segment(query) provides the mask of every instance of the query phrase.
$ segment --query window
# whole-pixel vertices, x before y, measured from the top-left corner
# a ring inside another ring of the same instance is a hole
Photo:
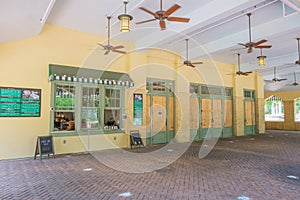
[[[100,121],[99,116],[100,109],[99,111],[100,103],[100,89],[97,87],[83,87],[82,90],[82,100],[81,119],[81,128],[99,128]]]
[[[255,91],[253,90],[244,90],[244,97],[247,98],[255,98]]]
[[[55,84],[55,103],[54,124],[54,131],[70,131],[75,130],[75,87],[74,85],[66,84]]]
[[[265,100],[265,121],[284,121],[284,106],[283,102],[281,98],[275,96],[271,96]]]
[[[222,95],[222,88],[218,87],[210,86],[203,85],[202,87],[201,85],[201,94],[214,95]]]
[[[296,122],[300,122],[300,98],[296,98],[298,99],[295,99],[294,107],[295,115],[295,120]]]
[[[121,104],[121,93],[120,89],[111,88],[107,88],[106,90],[105,88],[105,101],[104,118],[104,122],[105,124],[104,129],[118,129],[120,128],[120,124]]]
[[[190,94],[198,94],[199,88],[199,86],[194,84],[190,84]]]

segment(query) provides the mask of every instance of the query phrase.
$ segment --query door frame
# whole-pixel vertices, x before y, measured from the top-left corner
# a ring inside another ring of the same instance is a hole
[[[150,132],[145,133],[147,136],[146,141],[147,145],[158,144],[168,143],[172,141],[175,137],[176,129],[176,100],[174,92],[174,81],[170,80],[155,79],[151,78],[147,78],[147,88],[148,92],[147,92],[146,96],[150,98],[149,105],[145,105],[150,107],[146,108],[149,109],[149,115],[151,116],[147,116],[145,117],[150,117],[150,125],[149,123],[150,128]],[[165,101],[166,103],[165,107],[166,113],[166,127],[165,131],[162,131],[154,134],[153,131],[153,110],[152,112],[153,98],[156,96],[165,97]],[[169,103],[170,105],[169,98],[173,98],[173,123],[174,129],[170,131],[169,116]],[[167,86],[164,91],[155,90],[155,88],[150,84],[155,82],[157,81],[162,82],[162,83],[166,83]],[[164,135],[165,137],[163,141],[157,141],[155,137],[163,137],[160,135]]]
[[[245,89],[244,90],[244,135],[252,135],[256,133],[256,103],[255,94],[255,90]],[[251,126],[247,126],[246,124],[247,120],[246,119],[247,115],[246,108],[246,102],[251,102],[251,119],[252,123]]]

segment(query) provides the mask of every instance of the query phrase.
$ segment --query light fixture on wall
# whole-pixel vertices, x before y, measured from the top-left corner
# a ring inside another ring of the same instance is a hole
[[[266,56],[263,56],[262,53],[262,48],[260,48],[261,54],[261,55],[257,57],[258,61],[258,65],[260,66],[264,66],[265,64],[265,60]]]
[[[128,3],[129,2],[125,0],[123,1],[125,10],[124,14],[119,15],[118,18],[120,21],[120,31],[123,32],[130,32],[130,22],[133,18],[132,16],[127,14],[126,11],[126,6]]]

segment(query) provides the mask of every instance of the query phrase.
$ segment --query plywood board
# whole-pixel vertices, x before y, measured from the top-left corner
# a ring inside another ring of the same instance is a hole
[[[169,107],[168,114],[169,116],[168,115],[168,120],[169,130],[174,130],[174,99],[173,97],[169,97],[169,104],[168,108]]]
[[[225,109],[224,118],[224,127],[232,127],[232,113],[233,115],[232,110],[232,100],[224,100],[224,107],[225,105],[224,111]]]
[[[214,99],[213,102],[213,127],[216,128],[222,128],[222,109],[221,100]]]
[[[245,125],[248,126],[252,125],[252,102],[246,101],[245,104],[245,118],[246,122]]]
[[[199,127],[199,109],[198,98],[192,98],[191,96],[190,101],[190,128],[193,129],[198,129]]]
[[[152,127],[153,132],[155,133],[166,130],[166,97],[160,96],[153,96],[152,103],[153,101],[152,108],[152,123],[153,121]]]
[[[252,124],[255,125],[256,124],[255,121],[255,103],[253,100],[252,105],[252,117],[253,121],[252,119]]]
[[[211,126],[211,100],[209,99],[202,99],[202,128],[210,128]]]

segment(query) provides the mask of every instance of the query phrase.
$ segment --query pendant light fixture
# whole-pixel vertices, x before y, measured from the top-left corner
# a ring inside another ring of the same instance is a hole
[[[262,48],[260,48],[261,54],[261,55],[257,57],[258,61],[258,65],[260,66],[264,66],[265,64],[265,60],[266,56],[263,56],[262,53]]]
[[[129,3],[127,2],[129,1],[125,0],[123,1],[125,10],[124,14],[119,15],[118,18],[120,21],[120,31],[123,32],[130,32],[130,22],[133,18],[132,16],[127,14],[126,11],[126,5]]]

